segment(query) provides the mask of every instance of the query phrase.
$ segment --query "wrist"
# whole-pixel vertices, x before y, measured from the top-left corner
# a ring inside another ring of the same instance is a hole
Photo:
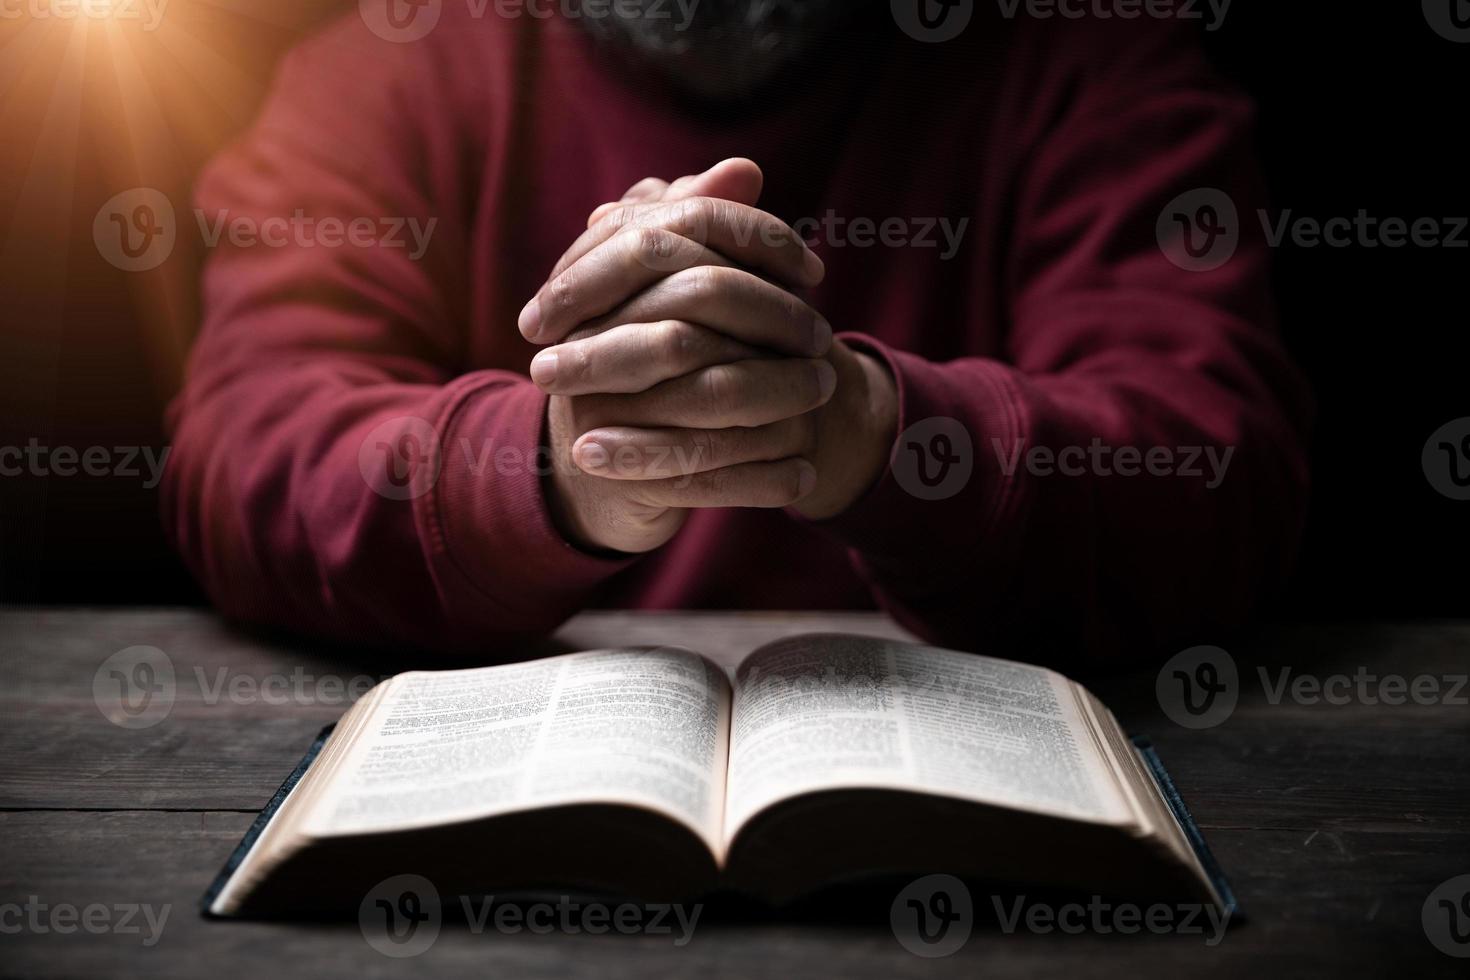
[[[609,546],[600,541],[594,524],[584,519],[587,508],[578,505],[583,494],[581,483],[586,479],[577,472],[570,458],[570,445],[575,436],[568,428],[565,397],[554,395],[547,399],[546,407],[547,417],[546,424],[551,462],[550,471],[542,477],[542,488],[551,522],[563,539],[578,549],[589,552],[609,550]]]
[[[882,476],[887,468],[897,431],[899,409],[897,385],[886,364],[879,359],[836,341],[829,358],[838,372],[838,385],[832,400],[821,411],[817,460],[818,490],[795,506],[796,511],[808,519],[823,520],[837,516],[857,502]]]
[[[580,551],[598,557],[631,558],[654,550],[666,542],[683,522],[683,513],[666,508],[638,505],[617,481],[583,473],[572,460],[571,448],[580,432],[575,422],[570,397],[552,395],[547,401],[547,427],[551,460],[550,473],[542,478],[542,491],[550,521],[563,540]]]

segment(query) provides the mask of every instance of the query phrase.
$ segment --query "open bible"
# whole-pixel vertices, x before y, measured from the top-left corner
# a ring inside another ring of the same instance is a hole
[[[679,899],[728,888],[776,904],[854,875],[942,872],[995,881],[1234,905],[1163,771],[1127,739],[1110,712],[1085,689],[1050,669],[873,637],[821,634],[783,640],[758,649],[729,678],[723,669],[688,649],[645,647],[587,652],[494,667],[396,675],[360,698],[262,815],[206,898],[206,912],[220,916],[277,916],[351,910],[378,881],[401,872],[424,875],[445,895],[556,888]]]

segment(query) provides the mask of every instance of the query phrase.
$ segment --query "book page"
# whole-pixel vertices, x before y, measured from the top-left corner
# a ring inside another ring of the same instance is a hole
[[[788,796],[825,789],[872,788],[920,791],[1098,822],[1126,823],[1134,819],[1082,719],[1068,680],[1047,669],[981,656],[868,637],[825,635],[790,639],[757,651],[739,670],[734,698],[726,821],[726,843],[751,815]]]
[[[357,834],[454,822],[518,810],[577,803],[621,803],[647,807],[679,821],[716,847],[722,818],[730,691],[723,673],[693,653],[675,648],[637,648],[583,653],[520,664],[467,670],[405,673],[394,678],[369,728],[351,749],[312,818],[307,832],[316,835]]]

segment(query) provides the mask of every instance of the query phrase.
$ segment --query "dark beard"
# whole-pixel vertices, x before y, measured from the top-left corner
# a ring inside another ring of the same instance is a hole
[[[749,99],[818,52],[848,17],[852,8],[864,6],[856,0],[681,0],[636,0],[620,0],[614,3],[594,3],[577,18],[591,35],[643,69],[652,69],[685,95],[716,102],[737,102]]]

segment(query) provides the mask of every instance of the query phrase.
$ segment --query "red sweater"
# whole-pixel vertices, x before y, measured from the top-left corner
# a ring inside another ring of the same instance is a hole
[[[174,443],[165,484],[166,520],[185,558],[226,613],[336,636],[489,652],[511,637],[545,633],[582,608],[886,608],[918,634],[955,647],[994,650],[1010,643],[1039,661],[1178,643],[1243,620],[1286,571],[1305,505],[1304,393],[1274,334],[1246,101],[1211,72],[1188,32],[1157,22],[976,21],[961,39],[933,46],[893,36],[850,40],[783,102],[724,116],[668,102],[605,64],[574,24],[467,16],[468,5],[446,3],[438,29],[418,43],[387,44],[351,16],[289,55],[259,121],[201,177],[196,214],[203,227],[281,217],[369,219],[382,245],[337,243],[338,229],[276,234],[273,246],[219,238],[204,272],[205,321],[171,419]],[[810,234],[829,272],[811,300],[850,341],[886,359],[899,382],[902,429],[933,417],[956,419],[971,436],[973,473],[960,492],[941,500],[919,499],[890,474],[840,518],[814,525],[782,511],[700,510],[665,548],[630,561],[581,552],[550,524],[535,452],[544,439],[545,398],[526,376],[535,348],[519,336],[515,317],[596,207],[643,177],[693,174],[730,155],[755,158],[768,176],[762,206]],[[1215,271],[1185,271],[1166,259],[1154,231],[1166,203],[1200,186],[1226,190],[1244,218],[1237,254]],[[906,236],[935,239],[939,247],[863,247],[860,219],[902,219]],[[1123,448],[1168,450],[1175,475],[1119,475],[1111,463]],[[392,452],[427,459],[436,438],[439,454],[404,491],[382,479]],[[1073,450],[1065,476],[1027,453],[1069,447]],[[1223,477],[1192,446],[1232,452]],[[432,232],[421,257],[407,219]],[[964,232],[952,257],[939,221]]]

